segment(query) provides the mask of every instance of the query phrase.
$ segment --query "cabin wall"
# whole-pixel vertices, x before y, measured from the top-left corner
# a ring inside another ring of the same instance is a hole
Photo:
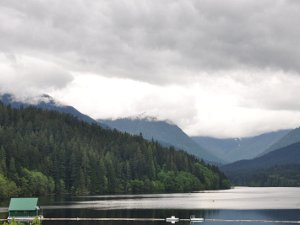
[[[10,217],[34,217],[38,215],[38,211],[10,211],[9,214]]]

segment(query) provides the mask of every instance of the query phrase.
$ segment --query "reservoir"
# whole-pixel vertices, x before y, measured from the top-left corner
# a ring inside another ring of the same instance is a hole
[[[39,204],[43,210],[44,217],[49,218],[89,218],[93,217],[98,218],[160,218],[164,219],[173,215],[181,219],[187,219],[192,215],[199,217],[203,217],[206,221],[200,224],[214,225],[227,224],[289,224],[285,222],[278,221],[300,221],[300,188],[281,188],[261,187],[257,188],[247,187],[238,187],[228,190],[208,191],[192,193],[164,194],[126,195],[114,195],[96,196],[56,197],[40,198]],[[164,221],[44,221],[43,224],[56,225],[68,224],[89,225],[97,224],[102,225],[156,225],[169,224]],[[0,213],[1,218],[5,218],[7,209],[8,201],[1,202]],[[189,224],[189,222],[182,221],[175,223],[180,225]],[[253,222],[241,222],[237,220],[253,220]],[[219,221],[212,221],[215,219]]]

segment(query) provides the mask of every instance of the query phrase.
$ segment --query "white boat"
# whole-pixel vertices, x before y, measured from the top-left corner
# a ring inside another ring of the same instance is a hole
[[[166,222],[172,222],[170,223],[174,224],[179,221],[179,218],[174,217],[176,216],[173,216],[166,218]]]
[[[204,218],[198,218],[193,215],[190,217],[190,222],[204,222]]]

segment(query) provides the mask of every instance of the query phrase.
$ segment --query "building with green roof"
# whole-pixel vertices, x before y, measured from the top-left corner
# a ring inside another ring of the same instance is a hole
[[[30,220],[35,217],[38,216],[39,216],[39,211],[40,209],[37,204],[38,202],[38,198],[11,198],[10,203],[8,210],[8,214],[9,214],[8,218],[9,220],[13,218],[14,218],[17,220],[22,220],[22,219],[26,220],[26,219]]]

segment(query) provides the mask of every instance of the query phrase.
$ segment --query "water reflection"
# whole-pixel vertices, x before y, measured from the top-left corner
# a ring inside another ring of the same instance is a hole
[[[247,220],[300,220],[300,188],[238,188],[232,190],[203,192],[197,193],[174,194],[152,195],[117,195],[72,197],[66,196],[63,198],[54,197],[48,198],[40,198],[40,205],[42,206],[44,216],[49,218],[64,217],[62,218],[79,217],[86,218],[90,217],[113,218],[165,218],[174,215],[180,218],[188,218],[192,215],[208,219]],[[125,225],[129,224],[138,225],[167,225],[166,222],[115,221],[84,221],[54,222],[46,221],[42,224],[55,225],[65,224],[84,225],[98,224],[105,225]],[[0,217],[5,218],[5,213],[8,201],[0,203]],[[239,222],[228,222],[224,223],[207,221],[201,224],[219,225],[222,224],[243,224]],[[178,225],[182,225],[189,224],[189,222],[179,222]],[[262,224],[258,222],[248,224]],[[201,223],[192,223],[196,225]],[[271,225],[276,223],[267,223]]]
[[[213,191],[194,193],[166,194],[146,195],[116,195],[79,197],[65,201],[66,205],[63,206],[64,202],[57,203],[53,207],[58,207],[89,208],[97,210],[114,209],[241,209],[245,210],[258,209],[300,209],[300,188],[236,188],[231,190]],[[46,206],[44,208],[49,208],[53,206]]]

